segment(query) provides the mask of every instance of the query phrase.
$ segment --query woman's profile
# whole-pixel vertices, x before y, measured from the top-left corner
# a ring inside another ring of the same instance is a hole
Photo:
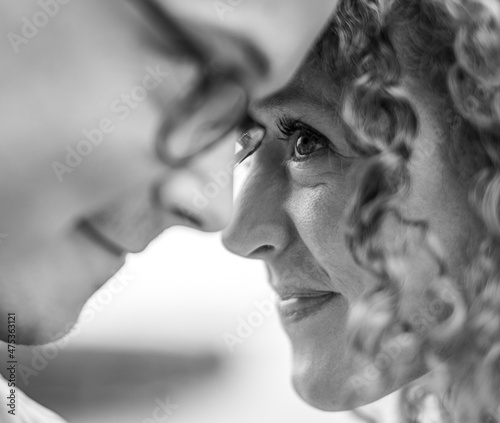
[[[225,245],[238,255],[266,261],[271,284],[281,298],[278,307],[293,350],[293,383],[300,396],[317,408],[338,412],[367,404],[403,387],[400,410],[407,421],[417,421],[428,393],[438,397],[443,421],[467,422],[499,421],[500,395],[500,0],[341,0],[338,12],[291,84],[277,94],[254,103],[251,114],[267,133],[247,161],[248,174],[241,190],[232,222],[224,236]]]

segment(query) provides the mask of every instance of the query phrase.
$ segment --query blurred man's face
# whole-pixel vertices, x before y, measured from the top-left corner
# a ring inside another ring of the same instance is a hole
[[[184,168],[174,170],[160,163],[154,149],[155,136],[166,106],[189,87],[198,76],[194,65],[170,58],[159,48],[162,41],[146,18],[128,2],[92,0],[64,2],[44,2],[53,5],[45,10],[35,1],[4,2],[0,9],[0,26],[10,39],[0,44],[2,61],[0,107],[0,234],[0,334],[6,339],[7,312],[17,313],[19,343],[41,343],[62,336],[73,324],[86,300],[123,265],[125,253],[141,251],[163,230],[174,225],[182,224],[209,231],[222,229],[231,213],[231,161],[235,146],[228,139]]]

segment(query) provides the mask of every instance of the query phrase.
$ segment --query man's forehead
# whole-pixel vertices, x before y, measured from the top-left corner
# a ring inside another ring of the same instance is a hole
[[[194,0],[160,0],[165,4],[181,15],[188,17],[192,21],[209,22],[218,27],[241,35],[252,41],[264,54],[270,63],[270,74],[266,81],[254,90],[256,95],[266,95],[279,87],[282,82],[290,78],[299,67],[301,59],[306,55],[311,44],[318,36],[334,10],[338,0],[315,0],[313,6],[309,1],[299,0],[246,0],[237,2],[228,0],[220,1]]]

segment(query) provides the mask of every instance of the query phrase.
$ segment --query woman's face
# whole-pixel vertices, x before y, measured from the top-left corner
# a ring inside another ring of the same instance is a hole
[[[346,326],[349,310],[365,289],[364,274],[354,262],[345,244],[346,223],[344,213],[355,186],[356,171],[363,162],[349,149],[338,115],[340,92],[324,74],[307,67],[301,70],[295,80],[281,92],[253,105],[253,116],[268,130],[263,145],[248,161],[247,175],[236,203],[232,222],[223,235],[225,244],[231,251],[248,258],[264,260],[269,271],[269,282],[281,299],[278,306],[284,328],[290,339],[293,351],[293,383],[300,396],[316,408],[338,412],[344,409],[339,399],[350,383],[368,384],[375,379],[373,369],[355,360],[347,349]],[[421,127],[410,165],[413,187],[403,206],[405,217],[427,219],[449,253],[448,260],[452,272],[459,274],[468,244],[473,243],[475,222],[468,210],[466,191],[458,176],[442,157],[440,145],[444,139],[430,102],[422,101],[410,95],[418,110]],[[424,257],[413,265],[407,279],[417,298],[422,294],[419,281],[433,269]]]

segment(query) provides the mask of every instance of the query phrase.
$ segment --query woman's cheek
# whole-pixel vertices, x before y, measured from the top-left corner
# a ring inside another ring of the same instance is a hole
[[[325,248],[337,239],[339,235],[339,225],[342,225],[343,215],[345,204],[345,195],[343,191],[342,184],[337,181],[315,178],[309,185],[293,183],[290,189],[290,194],[285,206],[301,237],[313,253],[318,249]]]
[[[349,168],[350,162],[330,152],[326,153],[319,152],[319,154],[311,156],[308,160],[300,161],[293,161],[289,162],[288,167],[291,179],[295,182],[302,185],[316,185],[320,183],[328,183],[334,182],[341,183],[348,172]]]
[[[363,282],[364,278],[361,269],[356,265],[346,244],[345,239],[346,228],[345,209],[348,202],[350,193],[346,179],[333,178],[331,174],[329,179],[315,180],[315,185],[304,187],[292,186],[286,206],[300,237],[316,260],[329,275],[332,282],[332,289],[340,292],[351,303],[357,299],[365,289]]]

